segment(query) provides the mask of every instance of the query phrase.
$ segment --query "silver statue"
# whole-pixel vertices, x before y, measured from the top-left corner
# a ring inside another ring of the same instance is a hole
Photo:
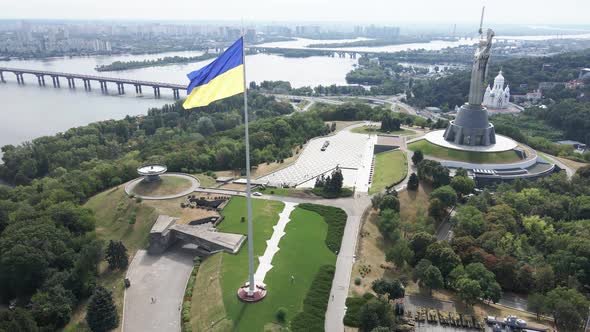
[[[474,64],[472,69],[469,94],[469,105],[480,106],[482,105],[484,93],[484,81],[487,73],[487,69],[492,43],[492,39],[494,36],[494,30],[488,29],[485,37],[481,33],[478,48],[474,57]]]

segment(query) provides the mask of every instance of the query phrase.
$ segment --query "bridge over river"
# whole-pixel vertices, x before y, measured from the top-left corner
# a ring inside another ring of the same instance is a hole
[[[36,76],[39,86],[46,86],[45,78],[50,77],[55,88],[60,88],[61,84],[60,79],[65,79],[68,83],[68,87],[72,89],[76,89],[76,80],[82,81],[85,90],[91,91],[91,81],[99,82],[102,93],[108,93],[108,83],[115,84],[119,94],[125,94],[125,85],[134,85],[136,94],[142,94],[142,87],[152,87],[156,98],[160,98],[160,89],[164,88],[171,89],[175,99],[179,99],[181,90],[186,91],[186,85],[147,81],[136,80],[121,78],[107,77],[79,74],[47,71],[43,70],[23,69],[0,67],[0,82],[5,83],[4,73],[11,73],[15,75],[18,84],[24,84],[24,74]]]

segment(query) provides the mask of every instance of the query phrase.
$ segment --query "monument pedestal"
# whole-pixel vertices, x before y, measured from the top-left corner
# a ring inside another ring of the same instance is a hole
[[[487,109],[481,106],[477,106],[466,104],[459,109],[456,119],[450,122],[450,124],[444,134],[445,140],[459,145],[476,146],[488,146],[496,143],[495,130],[493,124],[489,123],[488,118]]]
[[[251,303],[260,301],[266,296],[267,292],[265,286],[257,284],[254,291],[252,292],[249,291],[249,283],[247,283],[238,289],[237,294],[238,298],[242,301]]]

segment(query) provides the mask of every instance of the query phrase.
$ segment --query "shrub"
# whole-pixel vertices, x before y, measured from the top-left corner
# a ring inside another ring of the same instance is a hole
[[[366,293],[361,297],[348,297],[345,302],[347,309],[343,321],[346,326],[356,327],[360,327],[359,316],[360,308],[367,302],[376,297],[370,293]]]
[[[287,309],[283,307],[281,307],[277,310],[276,314],[276,318],[280,323],[284,323],[286,320],[287,313]]]
[[[354,281],[354,284],[358,286],[362,285],[361,284],[362,279],[360,277],[356,277]]]
[[[291,327],[294,332],[303,331],[307,332],[320,331],[324,331],[325,313],[327,309],[332,283],[335,271],[335,267],[331,265],[321,266],[312,283],[304,301],[303,306],[303,311],[295,316],[291,323]]]
[[[346,225],[347,215],[342,209],[328,206],[319,205],[308,203],[302,203],[298,207],[320,214],[328,225],[328,230],[325,241],[328,248],[335,253],[339,252],[345,225]]]
[[[143,199],[140,197],[136,197],[135,200],[136,203],[141,203]]]

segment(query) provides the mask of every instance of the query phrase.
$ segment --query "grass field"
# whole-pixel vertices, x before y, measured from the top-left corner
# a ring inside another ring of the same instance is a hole
[[[286,325],[303,309],[303,301],[316,274],[322,265],[335,265],[336,256],[328,248],[325,243],[329,226],[319,214],[297,207],[291,214],[291,221],[287,224],[284,235],[279,245],[280,249],[273,258],[273,267],[266,276],[268,295],[263,301],[254,305],[245,304],[239,301],[236,296],[237,287],[247,280],[248,267],[247,262],[247,246],[243,247],[237,255],[223,253],[212,256],[205,260],[199,271],[196,288],[193,297],[193,330],[199,331],[214,324],[212,331],[254,331],[277,330],[282,327],[276,320],[275,315],[278,308],[283,306],[288,311]],[[263,200],[254,200],[254,248],[255,256],[261,256],[266,248],[266,242],[272,234],[272,228],[278,220],[278,214],[283,210],[283,203]],[[225,219],[219,226],[220,231],[246,234],[247,224],[240,221],[245,212],[245,198],[233,198],[223,212]],[[255,260],[256,268],[259,261]],[[292,283],[291,276],[295,278]]]
[[[199,180],[200,186],[201,187],[207,187],[205,188],[213,187],[216,183],[216,179],[208,175],[203,173],[198,173],[200,174],[192,174]]]
[[[370,194],[382,191],[388,186],[398,183],[406,177],[407,173],[407,161],[406,154],[402,151],[396,150],[398,151],[389,151],[380,153],[375,156],[375,164],[374,173],[371,186],[369,190]]]
[[[170,176],[162,176],[160,181],[156,181],[148,182],[142,181],[136,185],[133,189],[133,193],[138,195],[147,196],[162,196],[169,195],[181,192],[190,188],[192,184],[190,180],[183,178],[176,177]]]
[[[379,127],[377,126],[360,126],[362,127],[357,127],[351,130],[353,133],[366,134],[380,134],[401,135],[409,135],[416,134],[416,132],[412,130],[404,129],[399,130],[395,131],[381,131]]]
[[[431,156],[437,158],[474,163],[485,163],[498,164],[516,162],[521,160],[514,150],[499,152],[474,152],[455,150],[435,145],[425,140],[419,140],[419,141],[409,144],[407,148],[413,151],[420,150],[427,156]]]

